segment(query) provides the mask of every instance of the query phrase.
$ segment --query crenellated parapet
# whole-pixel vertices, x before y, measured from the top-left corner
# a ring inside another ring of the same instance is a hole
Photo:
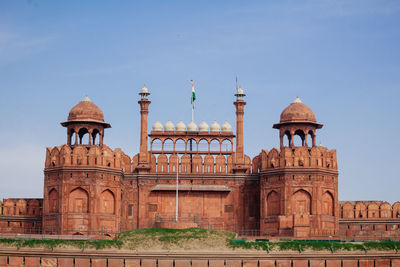
[[[321,146],[316,147],[284,147],[280,150],[274,147],[271,151],[266,150],[262,150],[260,154],[253,158],[253,173],[282,168],[315,168],[333,170],[337,171],[337,158],[335,149],[331,150]]]
[[[177,172],[181,174],[215,174],[219,175],[232,173],[234,166],[235,153],[231,153],[229,156],[220,154],[214,155],[209,154],[203,155],[197,154],[193,155],[187,154],[180,155],[174,154],[158,154],[160,155],[152,154],[150,156],[150,173],[167,174],[176,174]],[[250,156],[245,155],[244,166],[246,169],[246,173],[250,174],[252,171],[252,164]],[[138,159],[139,155],[138,154],[133,157],[132,164],[133,173],[139,164]]]
[[[46,153],[45,168],[65,167],[86,166],[94,166],[118,169],[128,173],[132,172],[132,162],[129,156],[122,152],[122,150],[118,148],[114,150],[105,145],[101,146],[94,146],[78,145],[72,146],[65,144],[64,145],[46,149]]]
[[[396,202],[392,205],[385,201],[341,201],[340,203],[341,215],[341,219],[362,220],[388,219],[400,219],[400,202]]]

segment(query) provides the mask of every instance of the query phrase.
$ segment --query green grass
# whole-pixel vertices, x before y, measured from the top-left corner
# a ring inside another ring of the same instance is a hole
[[[55,249],[59,248],[92,249],[98,250],[103,249],[144,250],[151,250],[155,249],[160,250],[213,250],[217,249],[228,250],[235,250],[239,249],[265,251],[297,251],[301,252],[306,250],[310,251],[366,251],[370,250],[391,251],[400,249],[400,241],[382,241],[360,242],[343,242],[339,240],[309,240],[277,241],[273,242],[269,241],[255,241],[235,240],[236,234],[231,232],[207,230],[199,228],[177,229],[153,228],[151,229],[142,229],[123,232],[118,235],[115,240],[75,240],[53,239],[14,239],[6,238],[0,239],[0,246],[23,248],[40,248]]]

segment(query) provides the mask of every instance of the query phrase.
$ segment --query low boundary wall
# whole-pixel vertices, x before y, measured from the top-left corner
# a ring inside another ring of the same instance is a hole
[[[273,252],[269,253],[263,252],[186,252],[148,252],[98,251],[61,250],[27,249],[6,249],[2,248],[0,251],[0,267],[20,266],[39,267],[79,267],[400,267],[400,253],[392,252],[337,252],[333,253],[325,252],[304,252],[300,253],[292,252]]]

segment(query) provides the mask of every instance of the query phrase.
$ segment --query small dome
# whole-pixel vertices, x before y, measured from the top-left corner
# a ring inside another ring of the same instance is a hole
[[[104,123],[104,116],[102,110],[90,100],[88,96],[86,95],[81,102],[80,102],[76,105],[70,110],[68,118],[68,122],[75,121],[84,121],[99,122]]]
[[[209,131],[209,127],[207,123],[204,121],[202,121],[199,125],[199,131],[202,132],[207,132]]]
[[[316,120],[314,112],[299,99],[301,98],[296,97],[296,98],[289,106],[285,108],[281,114],[280,119],[280,123],[291,122],[309,122],[316,123]]]
[[[169,119],[167,122],[167,123],[164,124],[164,131],[174,131],[175,126],[174,125]]]
[[[242,88],[240,86],[237,90],[237,94],[243,94],[244,92]]]
[[[215,119],[214,121],[211,125],[210,128],[211,132],[220,132],[221,128],[220,126],[216,121]]]
[[[232,132],[232,127],[226,120],[222,125],[222,132]]]
[[[186,131],[186,125],[181,121],[183,120],[179,121],[176,125],[175,130],[178,131]]]
[[[144,84],[143,88],[142,88],[140,93],[145,94],[149,93],[148,89]]]
[[[197,131],[197,126],[192,120],[187,126],[187,131],[189,131],[193,132]]]
[[[163,128],[162,124],[158,121],[157,121],[153,124],[152,129],[154,131],[162,131],[163,129]]]

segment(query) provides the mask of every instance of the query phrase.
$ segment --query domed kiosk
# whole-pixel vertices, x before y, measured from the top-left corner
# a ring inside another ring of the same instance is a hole
[[[67,137],[68,135],[67,144],[72,146],[72,138],[75,134],[75,141],[74,145],[82,145],[83,137],[85,134],[89,134],[88,142],[87,145],[95,145],[97,135],[99,135],[99,140],[98,145],[103,146],[104,128],[111,128],[110,124],[104,121],[104,116],[102,110],[90,100],[88,96],[86,95],[83,100],[76,105],[70,110],[67,122],[62,122],[61,125],[67,128]]]
[[[283,110],[280,116],[280,123],[274,124],[273,128],[280,130],[280,147],[282,148],[284,145],[284,136],[287,136],[288,140],[288,146],[293,148],[294,144],[294,136],[299,135],[302,141],[302,146],[308,146],[307,135],[310,135],[312,140],[312,146],[314,147],[316,144],[315,136],[316,129],[319,129],[323,127],[323,125],[316,122],[316,118],[314,112],[306,105],[301,101],[299,97],[295,97],[297,98],[287,107]]]

